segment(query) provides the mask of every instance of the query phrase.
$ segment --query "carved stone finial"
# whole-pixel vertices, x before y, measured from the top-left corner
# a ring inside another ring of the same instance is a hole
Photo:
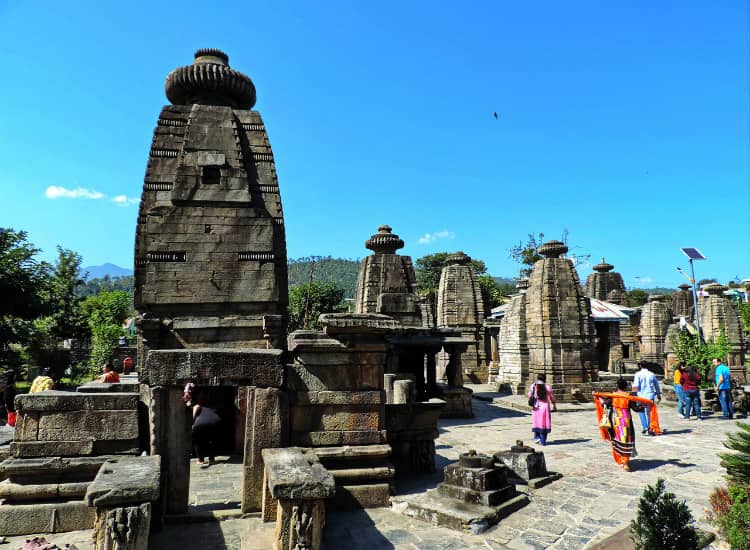
[[[404,241],[397,235],[392,233],[392,228],[387,225],[382,225],[378,228],[378,232],[370,237],[365,243],[365,247],[375,252],[375,254],[395,254],[396,250],[404,247]]]
[[[467,255],[462,251],[459,251],[446,257],[446,265],[468,265],[471,261],[471,257]]]
[[[687,283],[682,283],[682,284],[678,286],[678,288],[684,291],[686,291],[690,289],[691,287],[692,286]]]
[[[175,69],[167,76],[165,86],[167,98],[175,105],[190,105],[194,104],[223,105],[241,109],[250,109],[254,106],[256,99],[256,93],[254,85],[250,78],[242,73],[229,68],[229,58],[223,51],[212,48],[205,48],[195,51],[195,59],[193,64]]]
[[[604,258],[603,257],[600,263],[593,266],[593,270],[598,272],[605,273],[613,270],[614,266],[613,265],[606,262]]]
[[[728,286],[717,283],[711,283],[703,286],[702,289],[708,293],[713,296],[723,296],[724,291],[728,290]]]
[[[651,302],[660,302],[664,300],[664,295],[660,294],[652,294],[648,296],[648,301]]]
[[[568,252],[568,247],[563,242],[556,240],[552,240],[543,244],[536,249],[538,253],[546,258],[558,258],[563,254]]]

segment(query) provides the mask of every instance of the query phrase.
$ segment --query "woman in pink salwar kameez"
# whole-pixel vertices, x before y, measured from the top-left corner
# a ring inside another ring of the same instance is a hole
[[[532,408],[532,431],[534,434],[534,441],[544,446],[547,442],[547,437],[551,430],[551,412],[557,412],[556,401],[554,394],[550,385],[546,384],[546,378],[545,374],[539,374],[536,381],[531,387],[528,392],[528,397],[534,399],[534,404]]]

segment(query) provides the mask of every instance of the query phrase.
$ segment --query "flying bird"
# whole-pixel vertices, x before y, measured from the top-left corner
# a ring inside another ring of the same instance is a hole
[[[496,119],[498,119],[498,114],[497,112],[493,112],[493,117]]]

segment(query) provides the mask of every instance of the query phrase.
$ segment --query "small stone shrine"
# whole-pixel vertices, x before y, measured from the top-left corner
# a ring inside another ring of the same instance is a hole
[[[594,273],[590,274],[587,278],[585,288],[585,292],[586,296],[594,298],[619,305],[627,305],[627,292],[621,274],[613,271],[614,265],[607,263],[603,257],[601,262],[593,266]]]
[[[398,320],[403,327],[431,327],[435,325],[430,306],[418,295],[416,277],[411,257],[398,255],[395,251],[404,247],[404,241],[394,234],[390,226],[384,224],[364,243],[367,248],[375,253],[362,259],[356,287],[355,298],[355,313],[374,313],[388,315]]]
[[[672,314],[664,301],[664,295],[650,295],[647,302],[642,309],[639,329],[640,341],[640,355],[641,361],[646,362],[653,369],[657,371],[664,368],[666,354],[665,345],[668,328],[672,320]]]
[[[547,471],[544,453],[524,444],[522,440],[517,440],[516,445],[512,446],[510,450],[497,452],[493,455],[496,462],[504,465],[508,467],[512,475],[516,477],[518,481],[527,485],[530,489],[534,489],[542,487],[553,481],[561,478],[563,474]]]
[[[462,366],[465,374],[473,383],[487,383],[488,372],[484,350],[483,323],[485,308],[477,275],[471,264],[471,258],[460,251],[447,257],[446,264],[441,273],[437,298],[437,327],[459,328],[462,336],[474,341],[462,355]]]
[[[703,290],[708,292],[708,296],[703,298],[699,305],[701,328],[705,342],[715,342],[723,330],[729,346],[729,352],[727,358],[727,365],[731,367],[740,367],[744,365],[744,338],[740,316],[736,306],[732,301],[724,297],[723,293],[729,287],[716,283],[704,285]],[[746,373],[740,378],[744,381]]]
[[[522,279],[517,282],[518,295],[514,296],[506,306],[505,315],[501,322],[498,337],[498,374],[496,380],[498,390],[509,390],[516,394],[521,394],[525,392],[525,383],[528,378],[529,366],[529,353],[526,338],[526,301],[525,294],[528,288],[528,279]]]
[[[285,343],[284,317],[287,304],[287,266],[283,215],[273,155],[261,114],[251,110],[257,98],[251,78],[229,67],[228,56],[215,48],[196,51],[194,64],[173,70],[166,78],[166,95],[172,104],[162,108],[153,136],[140,203],[135,241],[135,306],[138,311],[139,357],[144,362],[148,349],[172,349],[218,345],[224,347],[283,347]]]
[[[460,455],[459,461],[448,465],[444,469],[444,481],[435,489],[429,490],[424,494],[413,497],[397,497],[393,499],[392,504],[394,510],[409,516],[429,522],[433,525],[442,526],[473,534],[479,534],[486,530],[506,516],[528,504],[529,500],[526,495],[517,493],[515,485],[509,482],[509,468],[503,464],[497,464],[491,456],[470,451]]]
[[[678,286],[679,290],[672,294],[671,308],[674,316],[677,317],[685,317],[686,320],[690,320],[693,318],[694,310],[694,304],[691,285],[684,283]]]

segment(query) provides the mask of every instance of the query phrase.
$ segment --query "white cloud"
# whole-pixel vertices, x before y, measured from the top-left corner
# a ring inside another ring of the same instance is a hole
[[[640,277],[636,276],[635,278],[634,276],[635,283],[638,285],[646,285],[650,284],[654,282],[654,279],[650,277],[646,276],[647,277]]]
[[[119,206],[126,207],[130,205],[138,202],[138,198],[134,197],[129,197],[125,195],[117,195],[110,200]]]
[[[455,238],[455,233],[447,230],[444,230],[431,233],[427,233],[418,239],[418,244],[428,244],[436,241],[442,239],[451,239]]]
[[[68,198],[73,199],[81,198],[90,199],[101,199],[105,196],[103,193],[83,188],[70,189],[60,186],[49,186],[45,191],[45,196],[50,199]]]

